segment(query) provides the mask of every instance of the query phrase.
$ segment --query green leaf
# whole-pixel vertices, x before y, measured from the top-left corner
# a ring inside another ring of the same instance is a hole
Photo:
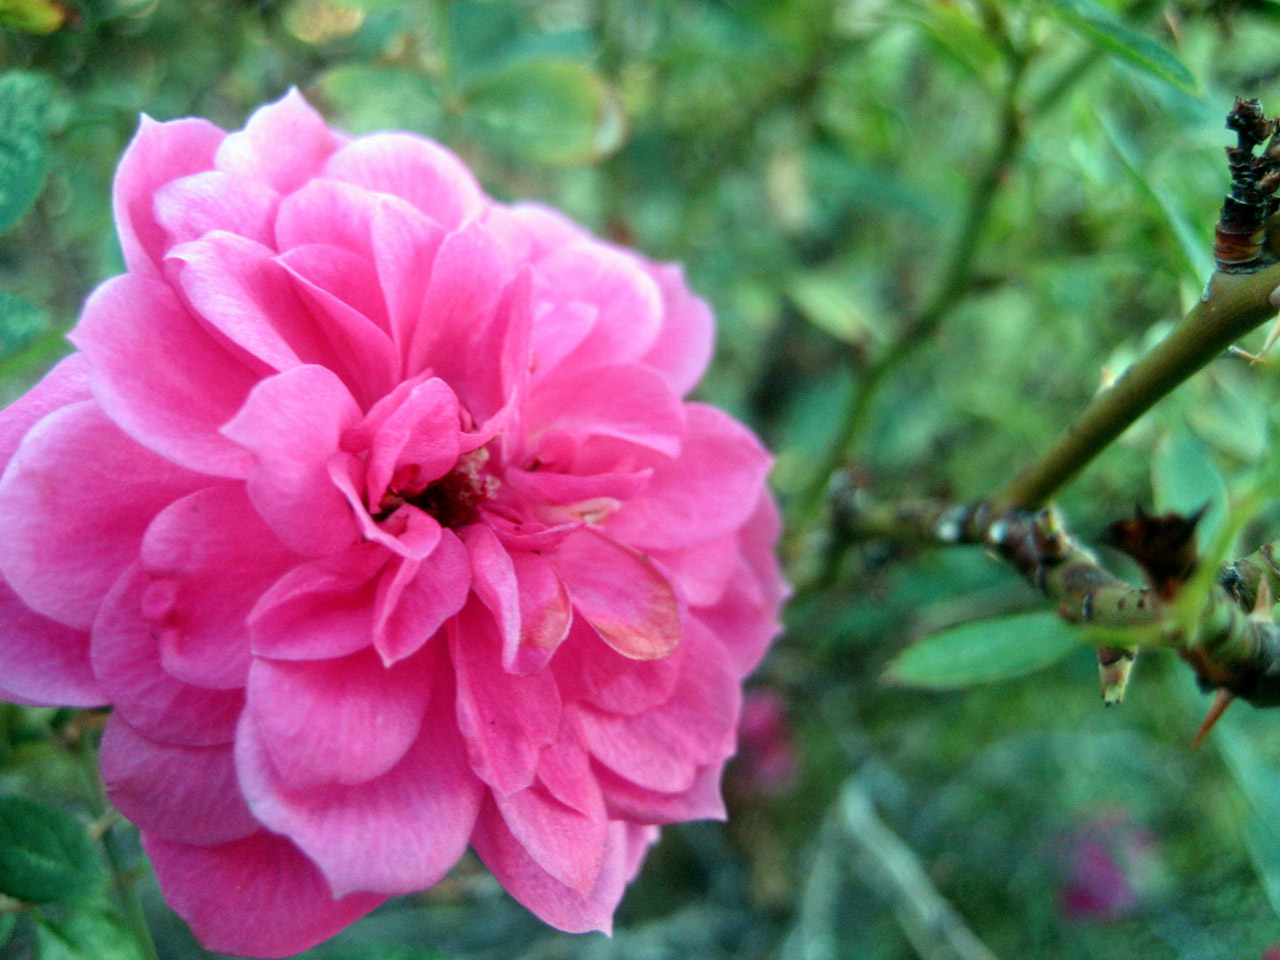
[[[96,887],[101,877],[100,864],[83,824],[70,815],[55,808],[22,797],[0,797],[0,893],[21,901],[32,903],[69,902],[85,896]]]
[[[1160,44],[1127,26],[1109,10],[1092,0],[1048,0],[1048,11],[1062,22],[1113,55],[1187,93],[1196,94],[1199,89],[1196,79],[1181,61]]]
[[[1053,664],[1081,645],[1080,635],[1052,612],[1035,612],[969,622],[925,637],[910,646],[891,663],[885,677],[890,682],[931,689],[955,689],[1022,676]]]
[[[325,72],[319,79],[319,89],[324,98],[333,106],[337,120],[342,128],[356,135],[382,130],[405,130],[425,134],[434,134],[438,129],[441,115],[439,91],[429,79],[420,73],[405,69],[357,64],[344,65]]]
[[[1225,518],[1228,500],[1228,491],[1225,481],[1212,460],[1206,445],[1190,432],[1181,431],[1167,438],[1160,444],[1152,469],[1152,482],[1156,511],[1190,514],[1208,505],[1208,509],[1198,527],[1198,543],[1209,544]]]
[[[518,63],[477,79],[463,94],[464,115],[494,147],[538,163],[555,165],[591,162],[615,150],[621,144],[626,127],[620,102],[602,78],[590,69],[570,60],[545,59]]]
[[[17,916],[16,912],[8,911],[10,912],[0,913],[0,949],[3,949],[10,939],[16,926]]]
[[[799,274],[791,283],[788,292],[800,313],[806,320],[836,339],[853,344],[864,343],[873,332],[873,324],[854,296],[849,278],[838,274],[815,272]]]
[[[0,234],[10,230],[23,216],[39,194],[45,175],[47,146],[46,137],[46,119],[51,93],[49,82],[39,75],[18,71],[0,74]]]
[[[59,919],[56,923],[40,918],[36,921],[36,935],[39,960],[145,960],[135,938],[114,918],[100,911],[78,910]]]

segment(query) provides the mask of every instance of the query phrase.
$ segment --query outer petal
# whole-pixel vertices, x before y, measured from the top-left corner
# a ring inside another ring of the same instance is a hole
[[[77,325],[68,336],[90,361],[94,393],[106,412],[126,433],[166,458],[197,471],[217,476],[244,477],[252,460],[218,431],[235,414],[258,375],[230,354],[191,315],[163,281],[127,274],[107,281],[92,294]]]
[[[247,483],[248,493],[260,515],[287,546],[305,555],[324,556],[356,542],[358,526],[345,499],[329,476],[328,461],[338,450],[342,432],[360,422],[360,410],[348,390],[331,370],[306,364],[259,383],[235,418],[223,428],[223,433],[253,454],[257,461]]]
[[[82,354],[71,354],[56,365],[28,392],[0,412],[0,474],[8,464],[26,433],[42,419],[62,407],[91,398],[88,364]]]
[[[690,787],[678,793],[663,793],[642,788],[604,767],[597,767],[595,771],[610,816],[636,823],[663,825],[698,820],[727,820],[727,815],[720,789],[724,763],[699,768]]]
[[[330,786],[291,793],[282,786],[249,713],[237,737],[237,761],[242,789],[256,817],[270,829],[286,834],[319,866],[336,895],[358,890],[395,894],[424,889],[438,882],[464,851],[474,825],[483,787],[468,768],[452,717],[453,705],[446,681],[438,677],[421,735],[395,768],[375,780],[353,786]]]
[[[379,777],[395,766],[418,736],[428,703],[434,653],[388,668],[371,649],[341,659],[296,661],[254,660],[247,690],[247,705],[258,735],[284,788],[301,789],[332,783],[354,785]]]
[[[360,138],[336,152],[325,165],[324,175],[333,179],[356,184],[372,191],[391,194],[408,201],[441,226],[451,230],[484,209],[484,197],[474,178],[462,163],[444,148],[428,140],[402,133],[384,133]]]
[[[644,356],[643,362],[659,371],[678,395],[686,395],[701,378],[711,358],[714,334],[714,319],[707,303],[690,292],[685,280],[683,270],[678,264],[648,265],[647,272],[657,283],[661,292],[663,307],[663,323],[657,339]]]
[[[149,589],[149,618],[159,631],[164,668],[178,679],[208,687],[241,688],[245,684],[251,654],[246,618],[261,594],[302,559],[284,547],[257,514],[240,483],[225,483],[206,488],[172,503],[154,519],[143,538],[141,555],[144,569],[156,580]]]
[[[590,890],[580,892],[556,880],[538,865],[507,827],[492,800],[485,804],[472,841],[476,852],[511,895],[547,923],[566,932],[579,933],[595,930],[611,933],[613,914],[629,879],[629,863],[626,825],[616,822],[610,824],[599,875]]]
[[[258,109],[249,119],[244,130],[228,136],[216,151],[217,169],[257,179],[283,194],[291,191],[316,174],[340,142],[318,113],[292,88],[281,100]]]
[[[187,119],[161,124],[144,115],[138,130],[122,158],[113,186],[113,209],[126,266],[131,273],[158,277],[167,237],[163,228],[156,220],[153,211],[153,202],[156,191],[165,183],[212,167],[215,152],[225,136],[223,131],[204,120]]]
[[[104,596],[137,553],[143,532],[157,509],[199,486],[202,479],[160,458],[126,438],[91,400],[63,407],[43,420],[28,434],[0,480],[0,570],[13,589],[33,610],[82,630],[90,626]]]
[[[209,949],[244,956],[270,958],[291,956],[330,937],[379,905],[384,898],[359,892],[335,901],[320,871],[288,840],[263,831],[241,840],[215,846],[193,846],[168,840],[144,831],[142,845],[154,867],[166,902],[188,923],[201,943]]]
[[[656,470],[645,492],[620,508],[601,528],[612,537],[643,549],[676,549],[715,540],[739,529],[756,508],[771,458],[748,429],[719,410],[700,404],[687,404],[688,429],[680,458]]]
[[[508,794],[526,787],[533,781],[541,751],[556,740],[560,719],[560,697],[555,683],[548,671],[525,677],[509,674],[501,666],[501,642],[489,612],[473,600],[450,625],[450,646],[458,681],[457,725],[462,732],[471,766],[477,776],[501,793]]]
[[[670,698],[660,706],[634,717],[622,717],[580,708],[576,712],[587,748],[602,764],[638,786],[660,793],[681,793],[691,788],[700,767],[721,763],[733,752],[741,703],[740,683],[726,652],[710,633],[694,621],[686,629],[685,643],[689,644],[683,663],[681,675]]]
[[[103,602],[92,632],[91,655],[93,670],[120,715],[134,728],[154,740],[176,745],[209,746],[230,742],[244,701],[242,690],[212,690],[183,683],[162,671],[158,642],[142,615],[143,593],[149,581],[137,563],[124,572]]]
[[[280,197],[276,191],[255,180],[218,171],[206,171],[173,181],[160,188],[155,197],[155,217],[168,235],[170,246],[199,238],[212,231],[223,230],[266,245],[272,243],[272,224]]]
[[[552,666],[565,701],[581,701],[603,712],[629,716],[641,714],[667,701],[671,696],[681,672],[685,651],[681,643],[668,657],[643,661],[626,658],[607,645],[597,631],[584,621],[576,620],[567,639],[558,652]]]
[[[507,651],[504,646],[504,668],[512,672],[528,674],[536,672],[545,667],[568,634],[572,623],[572,608],[568,591],[550,563],[541,555],[530,552],[514,552],[511,558],[518,586],[520,613],[520,643],[511,661],[507,663]]]
[[[505,797],[498,793],[490,794],[507,828],[533,861],[555,880],[576,890],[587,891],[594,885],[602,868],[609,827],[602,800],[586,813],[562,803],[543,787],[532,786]]]
[[[631,659],[644,660],[658,659],[671,653],[680,638],[680,610],[674,590],[650,559],[589,529],[569,534],[551,561],[567,586],[574,605],[614,650]]]
[[[49,705],[83,707],[102,706],[110,701],[92,673],[89,661],[89,634],[33,613],[0,579],[0,698]]]
[[[103,780],[112,803],[124,816],[147,831],[177,842],[206,846],[224,843],[247,837],[260,829],[239,792],[230,743],[206,748],[160,744],[136,732],[118,715],[111,716],[100,746],[100,762]]]

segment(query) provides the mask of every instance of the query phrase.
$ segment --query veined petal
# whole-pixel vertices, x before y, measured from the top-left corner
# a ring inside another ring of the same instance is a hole
[[[290,192],[316,174],[342,140],[328,129],[320,115],[292,88],[282,99],[258,109],[249,119],[244,130],[229,135],[218,147],[215,162],[218,169],[259,180],[281,193]]]
[[[84,707],[102,706],[109,702],[109,698],[92,673],[89,658],[89,634],[37,614],[24,604],[4,581],[0,580],[0,682],[0,699],[19,700],[32,704]]]

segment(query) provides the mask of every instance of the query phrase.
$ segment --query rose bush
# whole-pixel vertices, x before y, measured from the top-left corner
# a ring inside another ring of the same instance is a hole
[[[603,930],[661,823],[722,816],[719,776],[734,747],[742,683],[773,637],[785,589],[772,554],[779,522],[764,482],[770,459],[750,432],[722,412],[683,400],[709,362],[714,322],[674,266],[656,265],[596,239],[548,209],[493,203],[457,158],[428,140],[390,132],[351,140],[334,131],[294,92],[230,135],[202,120],[144,121],[117,171],[113,202],[128,272],[95,290],[70,338],[78,349],[0,416],[0,694],[17,702],[114,707],[101,746],[102,773],[116,807],[139,827],[165,897],[210,949],[263,956],[291,954],[331,935],[390,896],[431,887],[470,845],[512,895],[547,922],[568,931]]]

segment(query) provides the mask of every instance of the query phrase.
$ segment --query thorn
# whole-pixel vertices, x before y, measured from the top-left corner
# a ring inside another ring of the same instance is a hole
[[[1235,699],[1235,694],[1223,687],[1218,687],[1215,693],[1214,699],[1205,718],[1190,744],[1194,748],[1199,746],[1231,704]]]
[[[1116,648],[1098,648],[1097,656],[1102,697],[1105,706],[1117,706],[1123,701],[1137,654],[1136,650]]]

